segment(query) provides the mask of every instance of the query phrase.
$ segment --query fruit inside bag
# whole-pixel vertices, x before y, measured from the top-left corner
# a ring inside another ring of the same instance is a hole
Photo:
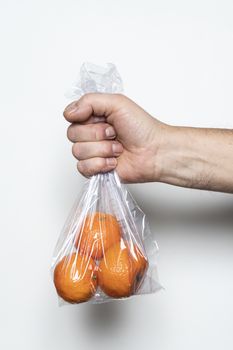
[[[114,171],[104,174],[98,174],[93,176],[86,182],[81,197],[75,204],[65,224],[55,249],[52,265],[52,273],[60,304],[85,302],[98,303],[142,294],[153,293],[161,288],[158,281],[156,259],[158,248],[156,242],[152,241],[149,227],[144,214],[135,202],[125,187],[121,183],[118,174]],[[76,99],[88,92],[106,92],[111,93],[123,91],[121,79],[114,65],[110,64],[105,67],[99,67],[88,63],[83,65],[80,72],[80,79],[73,90],[72,98]]]

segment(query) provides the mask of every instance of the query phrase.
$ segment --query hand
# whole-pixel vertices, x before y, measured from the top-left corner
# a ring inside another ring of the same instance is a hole
[[[123,182],[129,183],[155,181],[159,179],[159,174],[160,170],[156,158],[164,132],[168,126],[155,119],[146,112],[135,103],[124,95],[118,94],[110,94],[92,93],[85,95],[78,100],[67,106],[64,112],[65,118],[72,123],[69,127],[67,133],[69,140],[74,143],[72,150],[74,156],[79,160],[78,165],[78,169],[80,173],[87,177],[97,173],[103,173],[115,169]]]

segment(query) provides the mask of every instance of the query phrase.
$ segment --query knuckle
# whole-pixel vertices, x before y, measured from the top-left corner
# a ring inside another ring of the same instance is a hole
[[[102,149],[103,158],[104,157],[109,157],[107,156],[112,155],[112,143],[107,141],[108,142],[103,142]]]
[[[83,95],[80,99],[79,102],[80,106],[82,104],[86,104],[88,100],[88,94]]]
[[[84,164],[83,163],[85,162],[79,161],[77,164],[77,168],[79,172],[85,176],[87,176],[87,173],[86,173]]]
[[[74,143],[72,147],[72,153],[74,157],[79,158],[80,156],[80,148],[79,150],[80,146],[79,148],[78,143]]]
[[[75,138],[75,132],[74,127],[75,126],[71,125],[67,128],[67,138],[71,141],[73,141]]]
[[[99,169],[97,165],[94,161],[91,163],[88,161],[82,160],[84,161],[79,161],[77,165],[78,171],[83,175],[87,177],[89,177],[95,174],[99,171]]]
[[[84,93],[86,94],[82,97],[88,99],[95,94],[90,92],[88,93]]]
[[[97,158],[95,159],[91,159],[91,161],[80,161],[79,164],[79,168],[83,175],[84,173],[85,175],[86,176],[91,176],[99,172],[104,168],[105,164],[105,160],[102,158]]]
[[[77,164],[77,168],[80,174],[87,178],[91,177],[94,173],[90,172],[92,171],[88,169],[89,168],[85,166],[85,161],[79,161]]]
[[[64,110],[63,113],[64,118],[68,121],[69,121],[69,112],[66,110]]]
[[[85,104],[89,103],[90,99],[94,94],[95,93],[86,93],[80,98],[79,103],[81,104]]]
[[[99,158],[97,159],[96,160],[95,165],[96,171],[99,171],[103,169],[105,165],[105,159],[103,158]]]
[[[104,124],[99,124],[98,126],[98,124],[93,127],[94,137],[96,141],[100,141],[105,139],[106,135],[105,137],[105,133],[106,125]]]
[[[114,93],[114,97],[119,100],[122,100],[126,98],[124,94],[120,93],[116,93],[115,95]]]

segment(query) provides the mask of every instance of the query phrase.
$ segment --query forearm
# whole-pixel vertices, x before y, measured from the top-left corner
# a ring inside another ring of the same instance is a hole
[[[233,130],[221,129],[209,129],[182,127],[169,127],[157,154],[157,158],[159,171],[159,177],[158,181],[175,185],[185,187],[233,193]]]

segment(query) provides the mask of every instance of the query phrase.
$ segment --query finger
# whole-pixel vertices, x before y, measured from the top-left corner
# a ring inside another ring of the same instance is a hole
[[[81,122],[78,123],[80,124],[84,124],[82,125],[90,124],[94,124],[102,122],[104,122],[102,123],[106,122],[106,118],[102,116],[103,117],[99,116],[94,116],[94,115],[92,116],[85,121]]]
[[[117,165],[117,159],[115,158],[103,158],[95,157],[97,158],[93,158],[79,161],[77,165],[78,171],[83,175],[87,177],[89,177],[98,173],[104,173],[113,170]]]
[[[81,125],[76,123],[70,125],[67,130],[67,135],[68,139],[72,142],[76,142],[99,141],[108,139],[112,139],[116,137],[116,134],[114,128],[107,123],[99,123],[95,124]]]
[[[106,158],[115,157],[119,156],[122,152],[123,151],[123,147],[119,142],[115,141],[100,141],[98,142],[78,142],[74,144],[72,148],[72,152],[75,158],[79,160],[83,160],[96,157]]]
[[[77,101],[72,102],[71,104],[67,106],[63,114],[66,119],[70,122],[82,122],[88,120],[92,115],[106,117],[106,118],[111,114],[113,110],[117,105],[117,101],[119,101],[119,94],[89,93],[84,95]]]

